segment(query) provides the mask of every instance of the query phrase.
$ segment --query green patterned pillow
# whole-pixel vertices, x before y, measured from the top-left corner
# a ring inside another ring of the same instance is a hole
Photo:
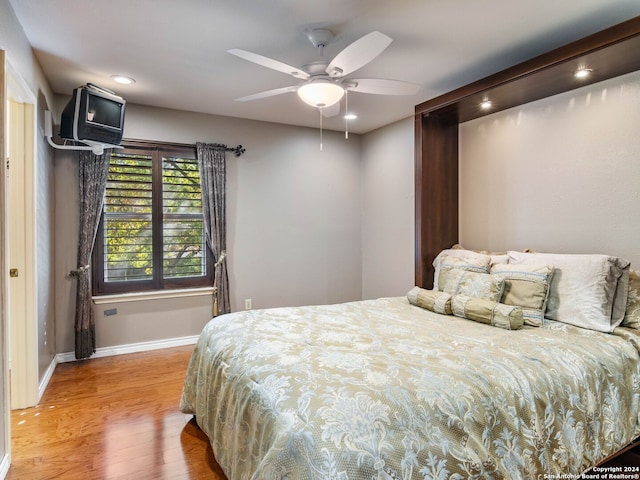
[[[523,312],[520,307],[508,305],[483,299],[470,297],[462,295],[453,296],[451,303],[453,315],[497,327],[509,330],[514,330],[519,329],[524,325]]]
[[[627,303],[625,315],[621,326],[640,330],[640,270],[630,270],[629,275],[629,281]]]
[[[449,315],[452,313],[451,306],[451,297],[448,293],[423,289],[417,286],[408,292],[407,297],[408,301],[412,304],[429,310],[438,313]]]
[[[503,291],[505,281],[501,278],[487,273],[483,273],[452,268],[440,270],[439,283],[441,290],[452,295],[460,295],[484,299],[496,302],[500,301]]]
[[[433,262],[434,270],[434,284],[433,289],[437,291],[442,291],[444,286],[439,283],[440,271],[455,268],[478,272],[489,273],[491,262],[491,256],[481,254],[468,250],[452,249],[448,249],[440,252]]]
[[[505,280],[504,289],[500,302],[508,305],[521,306],[525,323],[534,326],[542,326],[551,280],[554,272],[554,268],[546,265],[524,264],[494,264],[491,269],[492,274]]]

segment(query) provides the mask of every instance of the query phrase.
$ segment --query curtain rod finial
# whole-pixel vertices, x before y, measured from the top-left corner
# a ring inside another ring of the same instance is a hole
[[[238,157],[242,155],[247,150],[241,145],[239,145],[232,149],[232,150],[237,158]]]

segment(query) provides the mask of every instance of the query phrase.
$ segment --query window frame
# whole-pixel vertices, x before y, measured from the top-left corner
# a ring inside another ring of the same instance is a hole
[[[133,280],[108,282],[104,280],[104,223],[105,213],[103,207],[92,254],[92,290],[94,296],[180,289],[191,289],[197,287],[212,287],[214,279],[214,265],[210,249],[205,240],[205,275],[196,277],[170,278],[162,278],[163,260],[163,218],[164,214],[162,202],[163,188],[163,157],[172,156],[193,159],[197,159],[196,146],[157,142],[151,142],[132,140],[126,140],[122,142],[123,152],[148,155],[152,156],[152,212],[153,278],[145,280]]]

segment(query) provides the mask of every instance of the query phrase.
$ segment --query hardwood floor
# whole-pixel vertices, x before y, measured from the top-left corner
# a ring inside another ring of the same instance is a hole
[[[6,480],[39,480],[52,479],[75,480],[162,480],[194,479],[227,480],[216,461],[207,439],[189,415],[182,414],[178,409],[184,376],[193,346],[187,346],[58,365],[40,405],[36,407],[12,412],[12,464]],[[640,446],[610,461],[605,466],[640,466]]]
[[[198,429],[191,415],[182,414],[178,409],[184,376],[193,346],[187,346],[58,365],[39,406],[12,412],[12,464],[6,480],[39,480],[50,479],[79,480],[123,480],[198,479],[227,480],[214,458],[206,436]]]

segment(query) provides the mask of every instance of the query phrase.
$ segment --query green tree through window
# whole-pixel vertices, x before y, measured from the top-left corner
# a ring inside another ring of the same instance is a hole
[[[111,157],[102,218],[94,251],[94,294],[100,294],[211,285],[211,260],[204,240],[200,178],[194,148],[184,148],[168,145],[154,146],[136,143],[126,145],[125,150],[115,150]]]

